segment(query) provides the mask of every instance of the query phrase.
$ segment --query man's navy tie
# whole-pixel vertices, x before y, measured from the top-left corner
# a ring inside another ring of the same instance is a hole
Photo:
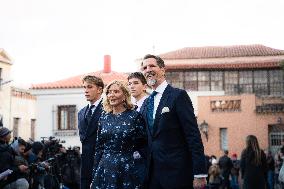
[[[155,91],[153,91],[151,95],[150,94],[147,106],[147,113],[148,125],[151,132],[152,134],[153,132],[153,128],[154,120],[153,116],[154,110],[154,96],[158,93]]]
[[[86,119],[88,123],[90,122],[92,115],[93,111],[92,110],[95,106],[96,105],[91,105],[88,109],[86,115]]]

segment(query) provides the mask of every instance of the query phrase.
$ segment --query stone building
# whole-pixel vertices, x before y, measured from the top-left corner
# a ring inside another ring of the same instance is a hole
[[[35,96],[31,95],[28,90],[13,86],[11,71],[13,65],[11,59],[3,49],[0,49],[0,124],[12,130],[13,137],[21,137],[26,140],[30,138],[34,138],[34,133],[36,122],[35,104],[36,100]]]

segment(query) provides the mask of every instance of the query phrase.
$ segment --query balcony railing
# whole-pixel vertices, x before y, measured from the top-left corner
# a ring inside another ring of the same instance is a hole
[[[54,136],[76,136],[78,134],[78,130],[57,130],[53,132]]]
[[[260,114],[267,113],[283,113],[284,111],[284,104],[266,104],[264,105],[256,106],[256,113]]]

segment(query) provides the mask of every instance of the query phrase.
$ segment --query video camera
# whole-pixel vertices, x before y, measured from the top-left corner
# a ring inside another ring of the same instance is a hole
[[[50,164],[53,162],[54,162],[55,158],[50,158],[42,162],[28,164],[30,165],[28,167],[29,169],[32,173],[38,172],[36,173],[45,173],[45,171],[46,171],[50,168],[49,165]]]
[[[65,141],[60,141],[60,139],[56,139],[55,137],[51,136],[49,137],[41,137],[42,139],[41,143],[42,142],[44,144],[43,157],[44,159],[48,159],[49,158],[54,157],[60,153],[61,151],[62,146],[63,148],[62,143],[65,143]]]

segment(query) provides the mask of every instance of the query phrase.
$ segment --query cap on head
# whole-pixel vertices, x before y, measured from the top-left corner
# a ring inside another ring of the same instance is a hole
[[[8,128],[4,127],[1,127],[0,130],[0,137],[4,137],[11,133],[11,132]]]

